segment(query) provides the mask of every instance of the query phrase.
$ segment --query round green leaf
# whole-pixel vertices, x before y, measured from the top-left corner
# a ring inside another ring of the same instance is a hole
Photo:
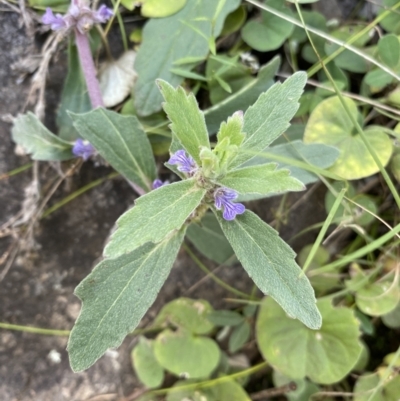
[[[379,56],[384,63],[391,68],[395,68],[399,62],[400,58],[400,44],[399,40],[396,35],[392,34],[383,36],[378,43],[378,50]]]
[[[358,360],[356,364],[353,369],[353,371],[364,371],[369,362],[370,354],[369,350],[367,346],[364,342],[361,341],[362,347],[362,351]]]
[[[387,280],[370,284],[356,291],[356,303],[358,308],[367,315],[374,316],[381,316],[387,314],[395,309],[400,300],[400,289],[398,285],[398,280],[393,280],[393,277],[392,280]]]
[[[315,383],[328,384],[338,382],[348,374],[357,362],[361,351],[358,322],[349,308],[334,308],[329,300],[319,301],[317,305],[322,316],[322,328],[316,331],[307,328],[299,322],[288,317],[285,313],[271,298],[266,298],[260,309],[256,325],[256,335],[259,348],[265,359],[277,370],[294,379],[301,379],[307,376]]]
[[[214,324],[208,319],[208,315],[214,311],[211,306],[206,300],[195,300],[187,298],[179,298],[170,302],[163,307],[156,319],[154,325],[157,326],[167,325],[171,324],[179,328],[183,328],[194,334],[207,334],[214,328]]]
[[[239,30],[246,20],[247,14],[246,8],[244,6],[240,6],[240,7],[228,15],[225,20],[223,28],[221,34],[221,36],[225,36],[230,34]]]
[[[160,18],[169,16],[174,14],[180,10],[185,6],[187,0],[171,0],[167,1],[163,0],[141,0],[142,5],[141,10],[142,15],[146,17],[153,18]]]
[[[259,51],[268,51],[275,50],[282,46],[285,41],[291,34],[295,26],[291,22],[287,21],[268,12],[263,11],[261,14],[261,21],[251,20],[241,30],[243,40],[252,48]],[[280,11],[285,13],[291,15],[290,10],[285,7],[284,3],[280,0],[273,0],[268,2],[268,5],[275,8]]]
[[[186,387],[184,386],[191,383],[191,381],[179,381],[172,387],[173,391],[170,391],[167,396],[167,401],[182,401],[186,400],[195,401],[251,401],[249,397],[242,387],[238,383],[233,380],[228,380],[228,379],[209,387],[193,387],[179,390],[179,386]]]
[[[382,318],[383,323],[388,327],[393,329],[400,328],[400,302],[395,306],[397,307],[387,314],[383,315]]]
[[[308,381],[309,380],[301,379],[294,380],[284,375],[278,371],[274,370],[273,373],[273,381],[276,387],[280,387],[288,384],[293,381],[296,385],[296,390],[288,392],[286,395],[289,401],[308,401],[312,400],[311,396],[319,391],[319,387],[315,384]]]
[[[374,216],[371,213],[377,213],[377,208],[376,204],[370,196],[362,194],[357,194],[353,186],[350,185],[347,194],[346,192],[346,197],[357,203],[357,205],[344,199],[345,205],[340,204],[334,217],[334,219],[349,223],[355,223],[361,225],[366,225],[370,223],[374,220]],[[330,190],[326,195],[325,200],[325,207],[328,214],[335,203],[336,197]],[[340,182],[334,182],[333,187],[338,193],[343,188],[343,184]],[[369,214],[366,210],[371,211]]]
[[[373,374],[368,374],[361,376],[357,381],[354,390],[354,401],[398,401],[399,392],[400,384],[400,376],[395,374],[391,375],[387,380],[383,386],[381,386],[382,380],[378,372]]]
[[[157,336],[154,346],[154,353],[161,366],[178,376],[189,378],[207,378],[217,366],[220,358],[220,351],[218,346],[212,339],[203,337],[196,337],[187,331],[181,330],[174,332],[170,330],[165,330]]]
[[[317,275],[311,275],[309,278],[312,285],[314,289],[317,293],[325,293],[330,290],[338,286],[340,279],[339,274],[334,272],[328,273],[320,273]],[[320,246],[317,250],[313,259],[310,264],[308,268],[308,272],[309,272],[322,266],[328,262],[330,257],[329,253],[324,247]],[[299,266],[303,267],[305,262],[312,247],[312,245],[307,245],[299,252],[298,257]]]
[[[387,17],[380,21],[380,24],[386,31],[397,34],[400,34],[400,20],[398,14],[398,12],[390,12]],[[379,15],[386,11],[387,8],[390,8],[394,6],[398,3],[398,0],[384,0],[383,3],[383,7],[380,8]],[[398,9],[398,7],[396,11],[400,10]]]
[[[379,69],[374,69],[368,72],[364,77],[364,81],[369,87],[372,93],[376,93],[381,91],[382,90],[388,85],[394,81],[393,77],[391,75],[384,71],[378,68]]]
[[[330,169],[333,172],[346,179],[352,180],[369,176],[378,172],[379,168],[376,164],[374,160],[356,129],[338,97],[332,97],[323,101],[315,108],[310,117],[304,133],[304,143],[311,143],[315,142],[335,146],[342,152],[336,162]],[[392,143],[387,134],[383,132],[377,127],[371,127],[363,131],[370,145],[375,151],[382,165],[385,166],[388,162],[392,153]],[[355,102],[351,99],[345,98],[344,100],[350,113],[357,119],[361,118],[358,112]]]
[[[132,359],[133,366],[139,379],[146,387],[151,388],[155,388],[159,387],[162,383],[164,379],[164,370],[157,361],[154,355],[153,350],[153,341],[149,340],[144,337],[140,337],[139,342],[132,351],[131,355]]]
[[[396,148],[395,153],[392,158],[390,164],[390,168],[392,173],[398,182],[400,182],[400,153],[398,149],[397,150]]]

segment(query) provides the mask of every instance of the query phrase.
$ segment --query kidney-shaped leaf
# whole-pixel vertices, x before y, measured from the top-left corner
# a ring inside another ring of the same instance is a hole
[[[321,316],[316,306],[314,292],[308,280],[294,260],[295,252],[279,237],[277,232],[252,212],[248,211],[238,216],[232,221],[225,221],[219,213],[216,214],[223,231],[244,268],[262,292],[274,298],[291,317],[296,318],[312,329],[318,329],[321,325]]]
[[[82,114],[77,114],[69,113],[72,119],[75,127],[81,136],[92,144],[96,149],[114,168],[128,179],[132,181],[143,189],[151,190],[153,181],[156,175],[156,168],[151,146],[146,134],[135,116],[123,116],[115,112],[107,110],[103,108],[98,108],[88,113]]]
[[[20,115],[15,119],[12,131],[12,139],[28,153],[31,154],[32,160],[45,160],[50,161],[71,159],[73,156],[71,150],[72,144],[58,137],[48,130],[34,114],[30,112],[24,115]]]
[[[171,301],[162,308],[154,323],[154,326],[158,327],[165,324],[170,326],[171,324],[179,328],[183,328],[192,333],[197,334],[207,334],[214,328],[214,324],[208,319],[208,316],[213,310],[209,302],[202,300],[194,300],[187,298],[178,298],[178,299]]]
[[[315,108],[310,117],[304,133],[304,143],[311,143],[316,142],[337,147],[341,152],[340,156],[330,170],[342,177],[349,180],[363,178],[376,173],[380,170],[367,148],[338,97],[332,97],[323,101]],[[375,151],[381,163],[385,166],[388,162],[392,153],[392,144],[390,138],[379,127],[371,127],[364,131],[365,135],[371,146]],[[359,114],[355,103],[352,99],[346,98],[344,100],[348,109],[355,119],[359,119]]]
[[[261,16],[261,21],[251,20],[242,29],[242,36],[244,41],[250,46],[256,50],[265,52],[278,49],[291,34],[293,32],[294,26],[291,22],[285,20],[266,11],[262,11]],[[291,15],[290,11],[281,0],[273,0],[268,2],[268,5],[275,8],[280,11],[285,13]]]
[[[76,288],[75,293],[82,301],[82,309],[70,335],[68,346],[71,367],[75,372],[87,369],[110,348],[119,346],[127,334],[136,328],[143,316],[153,303],[161,287],[167,278],[180,247],[184,234],[183,230],[156,245],[148,243],[130,253],[115,259],[107,259],[99,263],[90,274]]]
[[[144,337],[140,337],[138,343],[132,351],[131,355],[134,368],[139,379],[146,387],[151,388],[155,388],[159,387],[162,383],[164,379],[164,370],[159,364],[154,355],[153,346],[153,341],[149,340]]]
[[[150,241],[156,243],[162,240],[173,231],[181,228],[184,223],[189,216],[197,207],[200,203],[206,191],[196,186],[194,180],[190,179],[163,186],[137,199],[134,207],[122,215],[117,222],[117,229],[104,249],[104,255],[108,257],[116,257],[124,253],[130,252],[139,246]]]
[[[209,376],[217,366],[220,358],[220,350],[217,344],[212,339],[204,337],[195,337],[190,332],[183,330],[174,331],[166,330],[159,334],[155,341],[154,348],[155,355],[159,363],[167,370],[178,376],[188,378],[205,378]]]
[[[318,306],[322,316],[322,327],[317,331],[312,331],[297,321],[289,318],[272,299],[266,298],[260,309],[256,325],[256,335],[259,348],[265,359],[275,368],[284,374],[294,379],[300,379],[307,376],[315,383],[328,384],[338,382],[348,374],[357,362],[362,349],[359,339],[359,331],[358,322],[349,308],[334,308],[329,300],[319,301]]]

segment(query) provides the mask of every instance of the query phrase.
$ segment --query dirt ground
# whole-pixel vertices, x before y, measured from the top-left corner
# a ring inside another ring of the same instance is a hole
[[[91,270],[115,221],[133,202],[135,194],[122,178],[107,181],[74,200],[46,218],[39,221],[34,230],[35,246],[27,250],[21,249],[0,285],[0,322],[63,330],[71,329],[79,312],[80,302],[73,294],[74,288]],[[86,372],[75,374],[70,370],[66,348],[67,338],[26,333],[0,329],[0,400],[5,401],[83,401],[99,395],[110,394],[97,400],[116,400],[128,395],[139,386],[130,363],[130,351],[136,340],[129,336],[119,349],[110,351]],[[38,51],[33,39],[25,34],[18,14],[3,11],[0,15],[0,40],[0,117],[8,114],[15,115],[23,110],[29,89],[29,78],[19,84],[17,72],[11,68],[13,63]],[[223,299],[230,294],[208,279],[204,280],[204,275],[182,249],[169,278],[142,324],[149,322],[165,302],[179,296],[208,299],[215,308],[233,307]],[[26,196],[26,188],[32,183],[32,168],[22,173],[0,181],[0,225],[4,224],[20,211]],[[322,197],[324,192],[321,186],[288,217],[289,224],[280,228],[282,238],[289,239],[302,228],[323,220],[324,216]],[[50,200],[50,205],[96,179],[106,176],[111,170],[105,167],[96,167],[90,162],[84,164],[80,172],[62,184]],[[10,136],[10,124],[0,121],[0,175],[29,162],[29,157],[16,156]],[[65,72],[65,59],[61,52],[58,62],[49,71],[48,104],[53,105],[57,103]],[[250,291],[252,283],[240,266],[219,268],[218,276],[243,291]],[[271,221],[279,203],[277,198],[250,204],[251,208],[267,221]],[[44,193],[50,180],[57,176],[55,168],[40,162],[41,189]],[[9,236],[1,239],[0,256],[9,249],[15,239]],[[311,234],[292,244],[297,251],[315,237]],[[293,204],[305,194],[297,194],[289,197],[289,204]],[[54,119],[49,111],[48,121],[51,126]],[[1,264],[0,271],[2,275],[5,264]],[[216,266],[207,262],[209,267]]]

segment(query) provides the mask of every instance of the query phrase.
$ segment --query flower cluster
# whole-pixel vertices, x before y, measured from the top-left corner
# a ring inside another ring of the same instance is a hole
[[[43,24],[50,25],[52,30],[70,29],[74,27],[81,33],[83,34],[89,31],[95,23],[104,23],[113,15],[113,11],[109,8],[102,4],[97,11],[91,10],[88,6],[80,4],[72,4],[69,8],[68,12],[65,15],[57,14],[55,16],[51,8],[47,8],[45,13],[42,17]]]
[[[238,193],[232,189],[224,187],[218,187],[213,193],[215,207],[219,210],[223,209],[223,218],[229,221],[235,219],[236,215],[245,213],[245,206],[240,203],[232,202],[238,197]],[[184,150],[179,150],[171,156],[168,163],[172,165],[178,165],[177,169],[182,172],[192,175],[198,170],[198,167],[194,160],[190,155],[188,157]]]
[[[85,161],[89,159],[90,157],[96,153],[96,151],[94,147],[87,141],[80,138],[78,138],[75,142],[72,149],[72,153],[77,157],[81,157]]]

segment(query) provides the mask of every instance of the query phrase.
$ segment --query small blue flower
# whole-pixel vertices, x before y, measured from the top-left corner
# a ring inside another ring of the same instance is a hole
[[[153,181],[152,186],[153,189],[157,189],[161,187],[169,184],[169,181],[168,180],[164,181],[160,180],[161,179],[157,179]]]
[[[72,153],[77,157],[81,157],[85,161],[89,159],[90,157],[96,153],[96,151],[94,147],[87,141],[80,138],[78,138],[75,142],[72,149]]]
[[[47,25],[51,25],[51,29],[55,31],[60,30],[67,27],[67,25],[61,14],[58,14],[54,15],[53,11],[48,6],[45,13],[42,17],[42,23]]]
[[[243,214],[245,211],[245,207],[242,203],[237,203],[231,202],[238,197],[238,193],[231,189],[224,187],[219,187],[214,193],[215,206],[219,210],[223,209],[223,218],[229,221],[234,220],[237,214]]]
[[[169,164],[178,166],[177,169],[182,172],[187,173],[191,175],[195,173],[198,168],[197,164],[191,156],[187,156],[185,151],[183,150],[178,150],[177,152],[172,155],[168,161]]]
[[[101,5],[99,9],[93,15],[95,22],[100,23],[104,23],[114,15],[113,10],[109,8],[104,5]]]

